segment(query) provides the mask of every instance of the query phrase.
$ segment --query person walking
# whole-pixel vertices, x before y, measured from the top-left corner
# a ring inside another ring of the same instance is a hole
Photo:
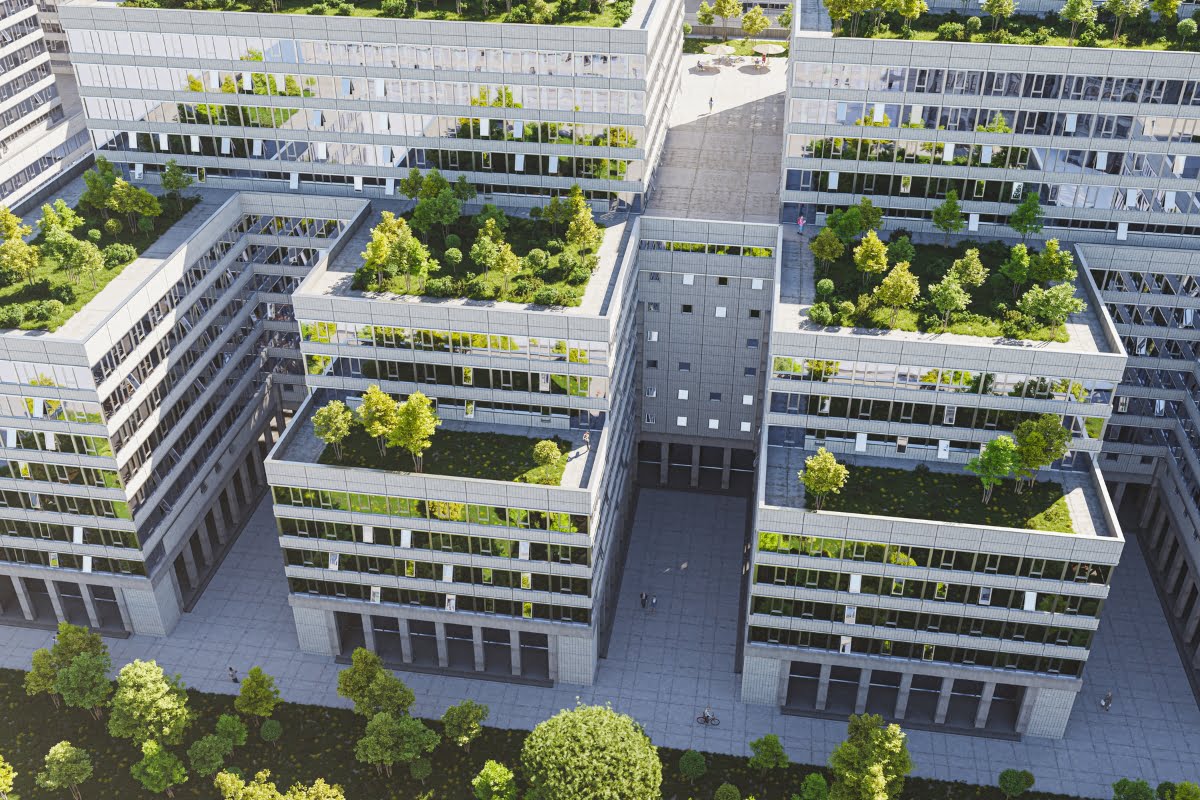
[[[710,115],[713,111],[714,105],[714,99],[710,96],[709,103],[709,111]]]
[[[237,673],[232,666],[228,666],[228,674],[231,681],[235,684],[239,682]]]
[[[586,451],[590,453],[590,443],[591,439],[590,435],[590,431],[585,431],[582,438],[583,442],[584,442]]]
[[[652,595],[650,601],[650,609],[653,614],[656,610],[657,600],[657,595]]]
[[[647,606],[647,602],[648,598],[646,593],[642,592],[640,595],[640,604],[642,609],[645,610]]]
[[[1110,690],[1100,702],[1101,708],[1107,712],[1111,709],[1112,704],[1113,700],[1113,694]]]

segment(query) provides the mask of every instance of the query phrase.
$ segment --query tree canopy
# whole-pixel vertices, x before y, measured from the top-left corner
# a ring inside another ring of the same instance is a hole
[[[132,739],[136,745],[152,739],[169,744],[179,744],[190,721],[186,692],[179,676],[167,676],[155,662],[136,660],[121,669],[117,677],[117,688],[110,702],[108,730],[115,737]]]
[[[830,757],[829,764],[834,778],[829,794],[830,800],[896,800],[902,794],[905,777],[912,771],[913,765],[907,750],[905,734],[896,723],[885,725],[879,715],[853,715],[849,718],[847,739],[836,747]]]
[[[815,497],[814,508],[820,510],[827,495],[839,493],[847,481],[849,470],[837,461],[834,455],[822,446],[816,453],[805,460],[805,469],[798,475],[808,493]]]

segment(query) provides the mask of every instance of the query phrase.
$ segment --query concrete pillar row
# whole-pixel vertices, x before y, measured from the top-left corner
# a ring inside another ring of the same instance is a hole
[[[820,664],[819,680],[815,706],[816,710],[820,711],[824,711],[827,703],[828,692],[830,684],[831,664]]]
[[[911,690],[913,675],[909,673],[904,673],[901,678],[895,711],[895,719],[904,719],[906,715],[909,698]]]
[[[730,484],[732,453],[732,448],[724,448],[723,453],[723,459],[721,485],[721,489],[728,489]]]
[[[485,669],[485,655],[482,628],[474,625],[472,628],[474,659],[474,667],[477,672],[483,672]]]
[[[59,622],[63,622],[68,621],[64,612],[60,596],[57,587],[52,579],[45,579],[44,582],[47,588],[48,592],[54,612]]]
[[[81,581],[78,585],[89,620],[91,627],[98,630],[101,626],[101,621],[97,612],[90,588],[87,584]]]
[[[699,445],[692,445],[690,480],[690,486],[694,488],[698,487],[700,470],[700,453],[701,449]]]
[[[1184,641],[1191,641],[1197,630],[1200,625],[1200,598],[1197,598],[1197,602],[1193,604],[1192,610],[1188,617],[1183,629],[1183,635]]]
[[[413,658],[409,624],[408,620],[404,618],[399,618],[399,634],[401,642],[402,660],[406,663],[412,663]]]
[[[1152,515],[1159,510],[1159,493],[1157,489],[1152,487],[1148,493],[1146,498],[1146,502],[1138,521],[1138,528],[1145,529]]]
[[[441,668],[448,668],[448,646],[445,628],[445,624],[441,622],[435,622],[435,628],[438,663]]]
[[[370,613],[364,612],[360,614],[364,637],[364,647],[369,651],[376,653],[378,652],[376,645],[375,636],[371,615]]]
[[[13,583],[17,598],[23,615],[27,621],[33,621],[35,617],[32,602],[23,578],[19,576],[13,576]]]
[[[871,670],[865,668],[860,671],[860,676],[857,691],[855,707],[855,713],[860,715],[865,712],[869,694]]]
[[[1164,588],[1168,593],[1172,592],[1175,583],[1186,566],[1186,560],[1183,548],[1180,548],[1177,557],[1173,563],[1169,566],[1169,570],[1164,584]]]
[[[974,727],[978,729],[986,726],[996,687],[996,683],[986,683],[980,701],[974,723]]]
[[[946,677],[942,679],[939,696],[934,719],[935,724],[944,724],[948,711],[953,684],[953,678]]]
[[[1174,616],[1179,617],[1183,614],[1184,610],[1193,590],[1196,586],[1195,580],[1188,576],[1184,581],[1176,598],[1172,608],[1172,612]]]
[[[189,545],[185,544],[180,553],[183,559],[185,569],[191,589],[194,590],[198,588],[200,583],[198,570],[193,551]]]

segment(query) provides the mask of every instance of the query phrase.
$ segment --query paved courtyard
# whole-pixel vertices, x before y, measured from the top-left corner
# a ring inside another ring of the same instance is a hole
[[[737,607],[724,599],[736,596],[746,501],[740,498],[645,489],[641,494],[609,657],[601,662],[596,686],[545,689],[478,680],[401,673],[417,694],[416,714],[438,717],[447,706],[467,696],[492,706],[494,724],[526,729],[577,700],[607,703],[638,718],[657,744],[745,754],[747,741],[770,731],[781,736],[793,760],[820,764],[844,734],[844,723],[781,715],[776,709],[738,704],[738,678],[732,671],[737,630]],[[1108,798],[1111,783],[1121,777],[1143,777],[1151,782],[1200,778],[1200,720],[1138,548],[1131,542],[1116,578],[1086,676],[1087,684],[1062,742],[1036,739],[1014,742],[918,731],[909,734],[917,774],[987,784],[1005,767],[1029,767],[1036,775],[1038,789]],[[299,653],[286,597],[286,586],[269,504],[263,503],[195,608],[166,640],[147,637],[107,640],[117,664],[150,657],[198,689],[228,693],[236,688],[224,675],[229,664],[243,672],[257,663],[278,677],[286,700],[345,706],[335,693],[337,667],[330,659]],[[0,666],[25,668],[34,649],[51,643],[47,632],[0,627]],[[709,703],[723,722],[719,728],[697,726],[692,719]],[[654,614],[639,608],[640,591],[659,597]],[[1115,692],[1112,712],[1100,711],[1097,700],[1108,690]]]

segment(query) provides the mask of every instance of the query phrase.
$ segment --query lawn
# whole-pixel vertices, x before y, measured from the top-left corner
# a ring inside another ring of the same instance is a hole
[[[508,16],[507,6],[503,0],[490,0],[488,13],[483,15],[480,0],[465,0],[461,3],[465,13],[458,13],[454,0],[418,0],[418,10],[406,17],[410,19],[446,21],[505,22]],[[620,26],[611,4],[606,4],[599,13],[572,12],[553,24],[561,25],[611,28]],[[356,0],[346,5],[353,11],[349,16],[360,17],[382,17],[382,0]],[[296,14],[312,14],[313,0],[276,0],[275,8],[279,13]],[[224,10],[247,12],[254,10],[254,5],[243,0],[236,0],[228,5],[219,6]],[[164,8],[186,8],[185,0],[165,0],[160,5]],[[338,0],[329,0],[323,4],[328,7],[337,5]],[[559,3],[551,1],[548,5],[556,11]],[[512,7],[517,8],[518,3],[514,2]]]
[[[1074,533],[1061,483],[1040,480],[1017,495],[1014,481],[1006,481],[996,488],[989,504],[982,504],[982,485],[977,477],[969,473],[959,474],[936,472],[920,466],[913,470],[867,467],[850,464],[848,481],[839,494],[827,495],[822,510],[865,514],[1068,533]]]
[[[539,466],[533,458],[533,446],[541,440],[523,436],[493,433],[481,430],[467,431],[440,429],[434,434],[432,446],[424,455],[424,472],[430,474],[556,486],[560,485],[568,460],[569,442],[553,436],[562,453],[558,462],[547,466]],[[338,461],[332,447],[325,447],[318,463],[405,472],[413,472],[412,458],[408,452],[397,448],[389,448],[385,457],[380,455],[377,443],[358,426],[354,426],[350,435],[341,445],[342,459]]]
[[[91,278],[84,277],[74,280],[62,269],[56,260],[46,257],[34,277],[34,287],[25,281],[17,281],[0,288],[0,308],[63,297],[61,287],[67,287],[74,295],[72,302],[64,302],[64,309],[42,321],[24,320],[19,327],[28,330],[57,330],[122,272],[124,267],[104,270],[98,274],[94,287]],[[196,198],[185,198],[179,207],[167,199],[162,200],[163,213],[155,219],[155,227],[150,233],[125,229],[115,238],[103,230],[104,219],[91,209],[81,205],[75,209],[85,221],[74,233],[78,238],[84,238],[89,229],[97,228],[103,232],[98,246],[102,248],[113,243],[130,244],[141,254],[200,200]],[[41,244],[40,235],[32,243]]]
[[[745,38],[732,39],[725,41],[720,38],[701,38],[685,37],[683,41],[683,54],[704,54],[704,47],[714,44],[727,44],[735,49],[735,55],[746,56],[755,56],[759,55],[754,52],[753,47],[759,44],[774,44],[781,45],[785,48],[782,54],[767,56],[771,58],[787,58],[787,40],[749,40]]]
[[[236,749],[226,764],[249,775],[266,768],[283,790],[295,782],[310,783],[320,776],[343,787],[347,800],[475,800],[469,783],[487,760],[497,760],[518,772],[525,731],[485,727],[468,752],[443,741],[431,755],[433,773],[423,786],[412,779],[401,765],[387,778],[355,759],[354,748],[364,729],[364,720],[347,710],[283,702],[272,715],[284,726],[278,747],[262,742],[253,725],[246,744]],[[29,699],[22,689],[24,672],[0,669],[0,729],[5,732],[0,752],[18,773],[10,800],[69,797],[68,792],[48,793],[35,788],[34,777],[50,747],[64,739],[90,752],[94,773],[80,788],[84,800],[160,800],[164,795],[150,793],[130,776],[129,766],[141,757],[129,742],[108,736],[104,723],[77,709],[56,709],[45,695]],[[678,772],[679,750],[659,746],[658,753],[663,765],[662,798],[711,798],[717,786],[727,781],[761,798],[787,798],[799,792],[804,777],[820,767],[794,763],[763,776],[740,756],[706,754],[708,772],[693,785],[683,781]],[[901,800],[1004,800],[998,788],[909,777]],[[234,714],[233,697],[189,691],[189,705],[196,716],[182,747],[171,748],[186,762],[186,746],[213,730],[218,714]],[[217,796],[210,779],[194,775],[173,790],[177,800],[212,800]],[[1066,796],[1027,791],[1021,800],[1067,800]],[[492,722],[503,720],[504,708],[492,708]],[[440,722],[428,723],[440,732]]]
[[[985,337],[999,337],[1004,335],[1001,321],[1004,309],[1015,307],[1010,283],[1000,272],[999,267],[1009,256],[1009,246],[999,241],[983,243],[964,241],[950,246],[917,244],[910,268],[919,281],[921,294],[911,308],[899,310],[893,323],[891,309],[874,307],[865,313],[856,313],[853,320],[856,326],[865,328],[941,332],[942,328],[938,312],[928,300],[928,285],[941,281],[953,261],[961,257],[970,248],[978,249],[981,263],[988,269],[988,277],[982,286],[967,288],[973,300],[959,320],[950,322],[948,333]],[[853,246],[847,246],[842,257],[827,268],[820,262],[816,263],[815,279],[830,278],[836,287],[829,305],[836,308],[837,303],[845,301],[854,302],[861,293],[871,290],[863,286],[863,274],[856,269],[853,259]],[[1024,335],[1022,339],[1064,342],[1068,340],[1066,327],[1042,327]],[[880,277],[873,276],[871,286],[879,285]]]

